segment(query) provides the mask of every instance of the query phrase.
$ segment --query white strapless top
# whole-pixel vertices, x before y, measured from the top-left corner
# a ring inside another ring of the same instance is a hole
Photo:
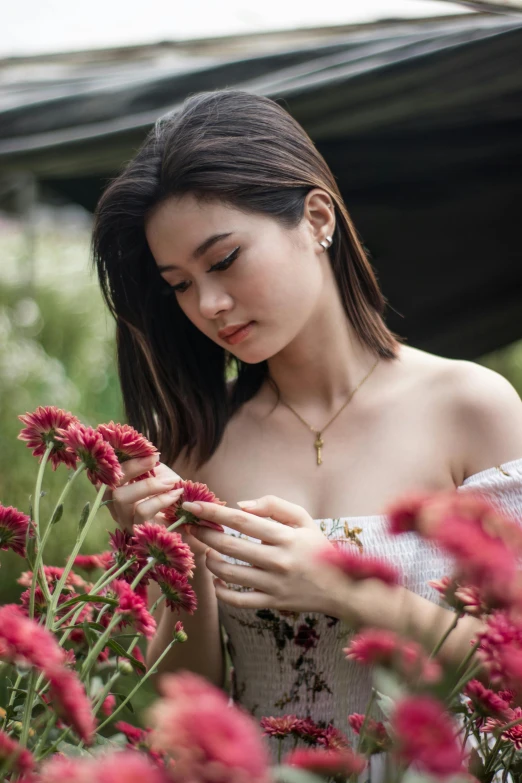
[[[283,615],[274,610],[255,610],[234,608],[219,602],[220,616],[233,666],[231,697],[257,718],[293,714],[333,725],[351,737],[346,717],[353,712],[364,713],[371,691],[371,674],[368,669],[346,659],[342,651],[353,633],[343,622],[323,614],[306,612]],[[364,553],[379,556],[401,570],[406,588],[438,603],[438,593],[426,583],[451,572],[451,563],[433,547],[412,534],[393,536],[387,535],[387,520],[385,514],[315,520],[329,539],[357,538],[363,546]],[[457,490],[478,489],[490,492],[503,511],[522,522],[522,457],[468,477]],[[371,777],[372,783],[380,778],[377,759],[372,764]],[[238,532],[226,527],[226,533],[238,536]],[[278,742],[271,740],[275,754]],[[283,752],[290,748],[289,744],[283,746]],[[230,562],[240,562],[227,557]]]

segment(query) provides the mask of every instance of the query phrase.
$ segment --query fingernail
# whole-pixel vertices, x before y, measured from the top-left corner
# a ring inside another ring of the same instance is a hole
[[[160,480],[162,484],[173,487],[177,482],[171,478],[167,478],[169,477]]]
[[[201,504],[193,502],[186,502],[182,503],[182,508],[191,512],[198,513],[202,512],[203,508],[202,508]]]
[[[241,507],[242,508],[252,508],[256,506],[258,501],[254,500],[248,500],[246,501],[237,501],[237,505]]]
[[[184,491],[183,488],[179,488],[177,489],[173,489],[167,492],[169,493],[166,494],[173,495],[174,497],[174,495],[179,497],[182,493]]]

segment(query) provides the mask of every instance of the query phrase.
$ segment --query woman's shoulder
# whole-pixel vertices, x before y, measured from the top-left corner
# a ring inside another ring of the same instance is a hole
[[[506,378],[495,371],[473,361],[448,359],[433,357],[439,360],[433,366],[431,393],[437,396],[438,403],[436,407],[448,426],[448,436],[453,440],[455,456],[462,470],[462,480],[499,464],[522,458],[522,401],[516,389]]]

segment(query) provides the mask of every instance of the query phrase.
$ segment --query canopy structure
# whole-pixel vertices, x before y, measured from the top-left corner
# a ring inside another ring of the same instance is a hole
[[[306,129],[331,167],[388,299],[387,323],[413,345],[449,356],[471,359],[522,337],[522,269],[518,215],[522,192],[522,17],[468,13],[455,17],[268,34],[0,60],[0,207],[10,205],[19,182],[37,182],[41,195],[57,193],[92,210],[103,187],[131,157],[156,119],[164,113],[177,111],[186,96],[202,90],[231,87],[264,94],[280,101]]]

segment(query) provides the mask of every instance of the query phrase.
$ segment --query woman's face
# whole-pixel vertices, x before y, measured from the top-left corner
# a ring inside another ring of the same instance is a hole
[[[312,209],[315,196],[308,194],[305,215],[297,228],[290,230],[268,216],[245,213],[217,201],[199,201],[192,195],[170,198],[156,207],[146,221],[145,230],[147,241],[163,278],[173,288],[180,307],[192,323],[209,338],[244,362],[256,363],[275,355],[293,341],[311,318],[318,304],[324,284],[324,264],[328,262],[318,241],[332,230],[320,224],[332,215],[327,198],[319,192],[319,215]],[[233,336],[221,330],[250,325]]]

